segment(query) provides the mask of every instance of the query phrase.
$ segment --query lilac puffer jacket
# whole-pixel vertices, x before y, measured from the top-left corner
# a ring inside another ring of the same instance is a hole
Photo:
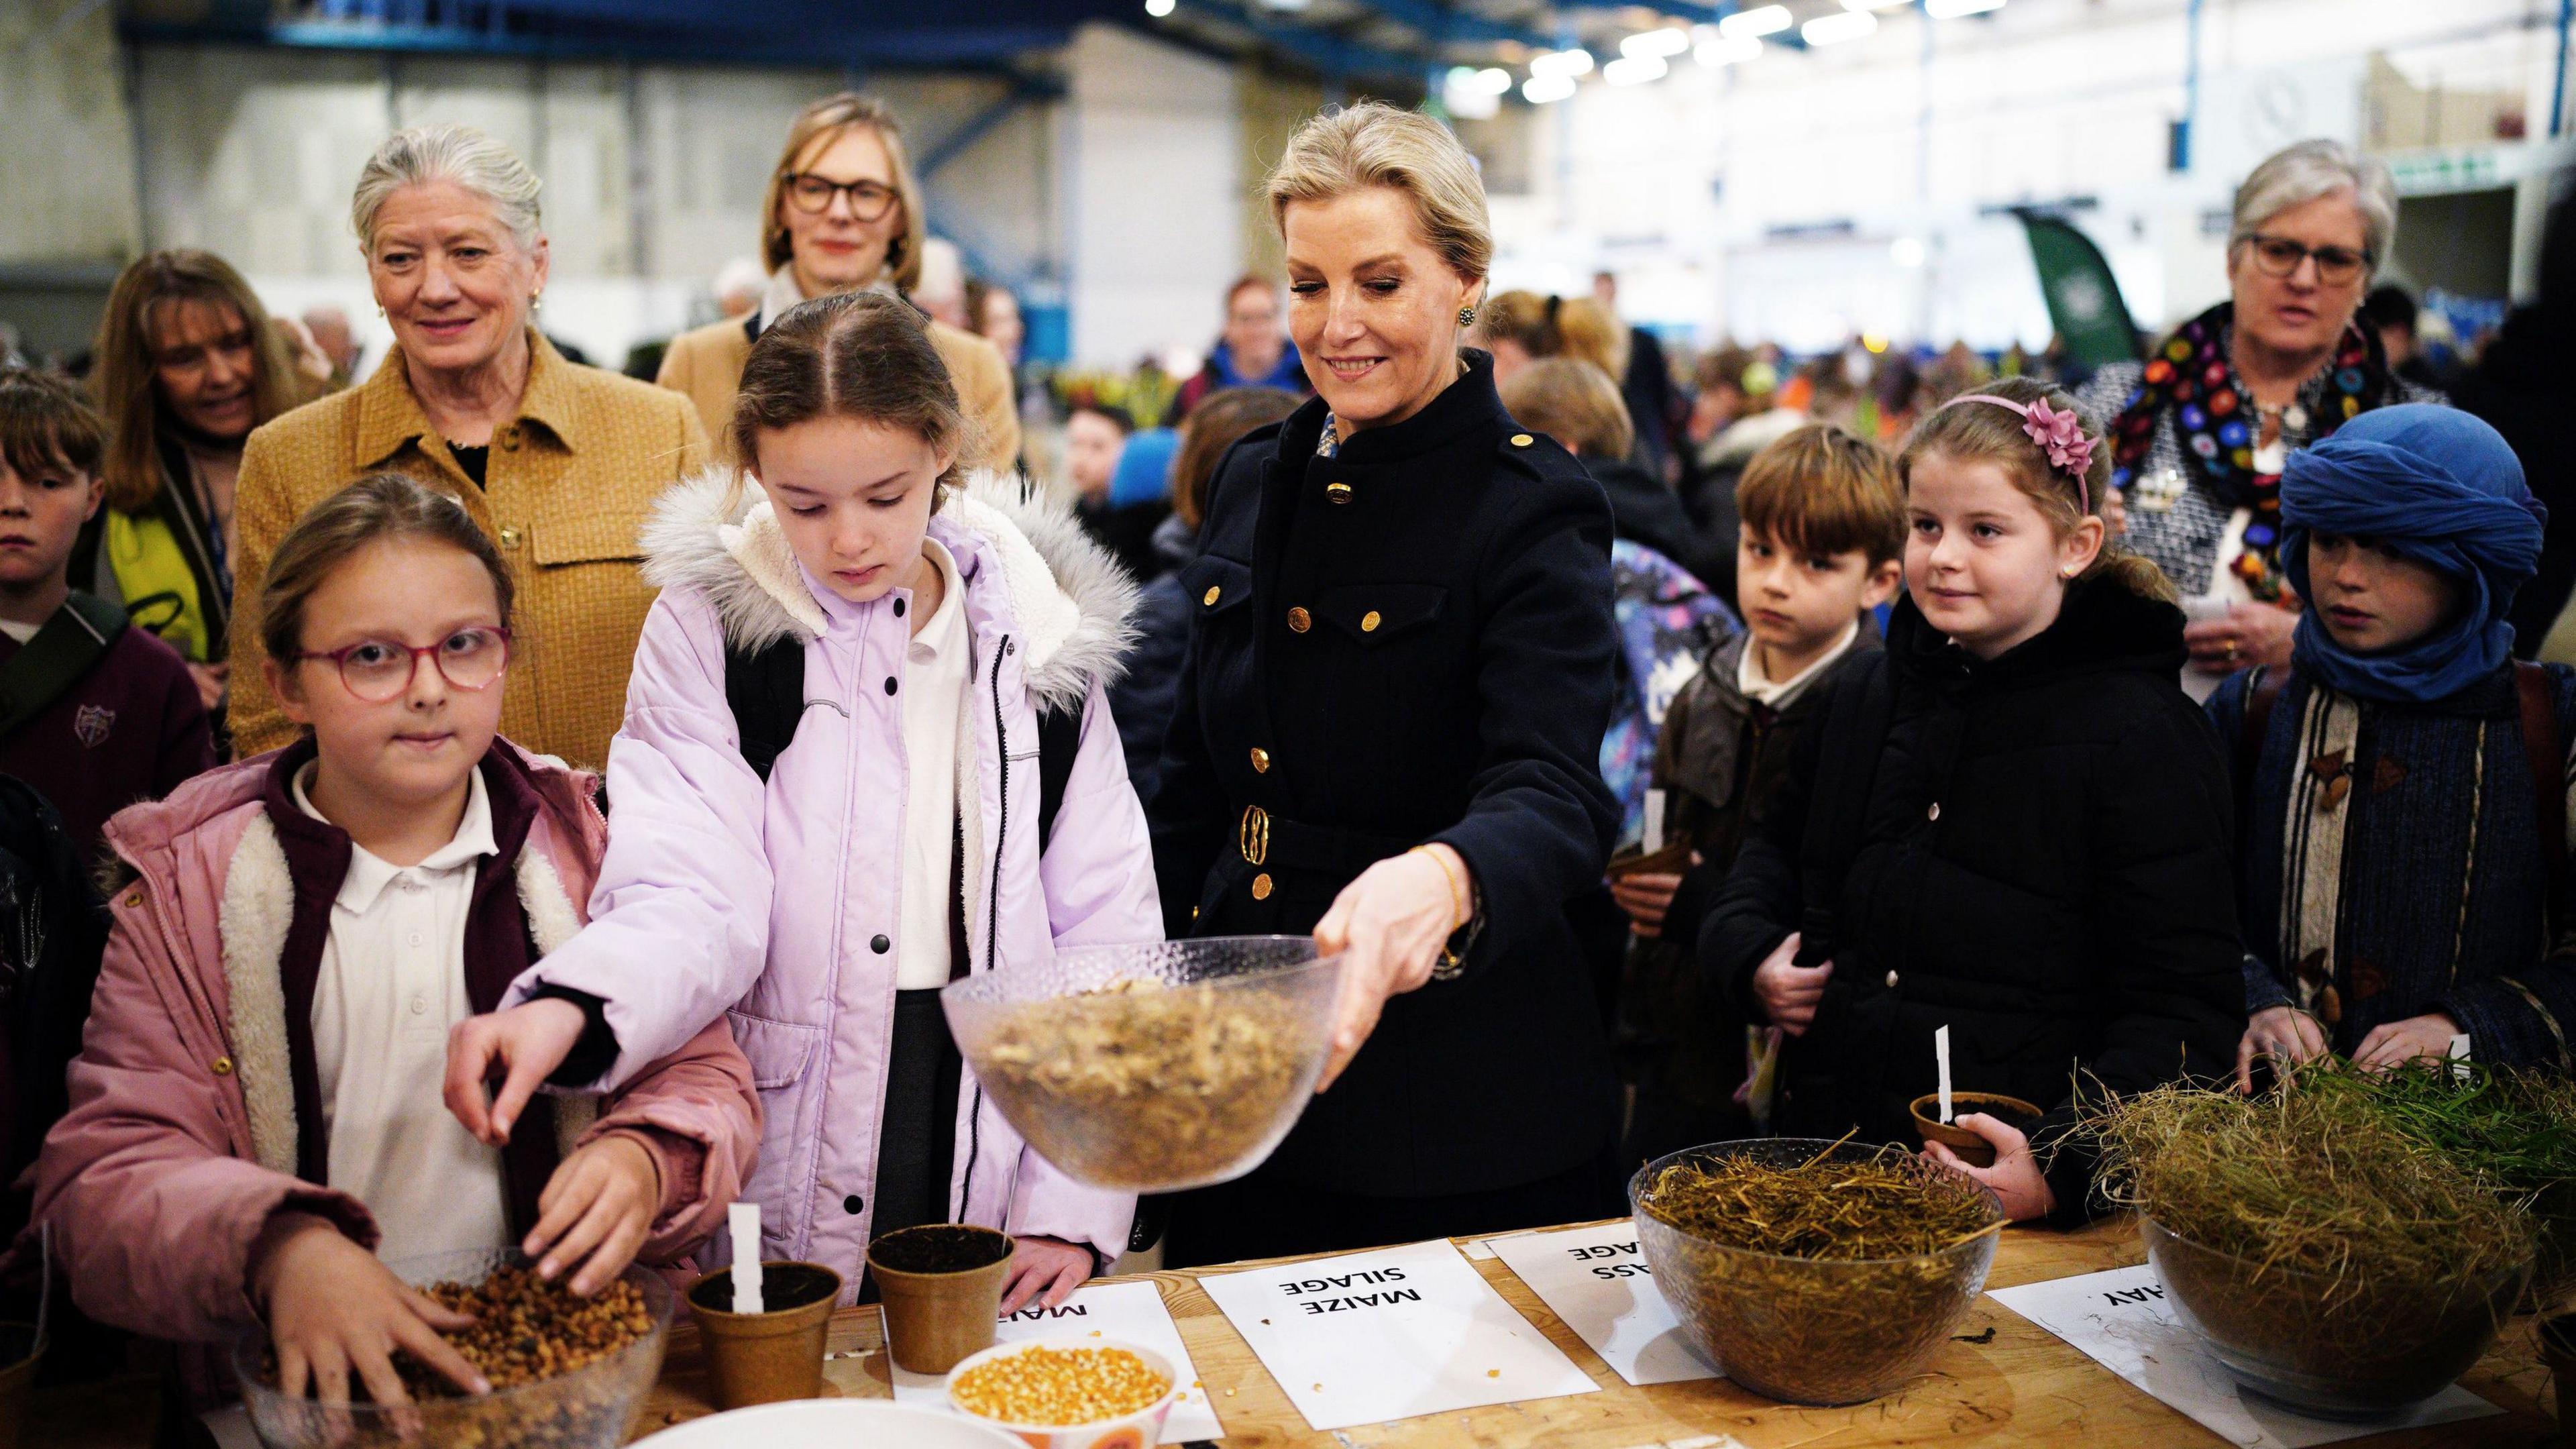
[[[723,473],[685,482],[663,498],[644,533],[648,579],[663,590],[643,630],[606,782],[614,822],[587,928],[513,985],[512,1005],[541,982],[599,995],[622,1052],[601,1084],[610,1088],[724,1014],[752,1065],[766,1117],[758,1165],[744,1195],[762,1206],[764,1256],[833,1265],[855,1294],[870,1228],[895,997],[894,952],[875,946],[897,928],[905,764],[899,696],[886,687],[905,673],[909,627],[887,598],[855,606],[810,579],[795,560],[765,500],[726,516]],[[1022,498],[1017,482],[979,474],[930,524],[959,567],[971,640],[971,681],[957,749],[965,864],[960,878],[972,971],[1042,967],[1060,946],[1159,941],[1161,928],[1148,835],[1104,692],[1124,648],[1134,586],[1062,506]],[[966,1073],[960,1091],[952,1185],[954,1219],[1087,1244],[1113,1258],[1124,1247],[1133,1198],[1077,1187],[1026,1147]],[[765,786],[743,758],[725,691],[725,639],[752,650],[789,634],[804,640],[806,712]],[[1081,742],[1049,846],[1040,854],[1037,708],[1086,703]]]

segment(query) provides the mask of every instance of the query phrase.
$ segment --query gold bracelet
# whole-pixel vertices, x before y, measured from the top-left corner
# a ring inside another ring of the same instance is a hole
[[[1418,845],[1407,853],[1421,853],[1432,860],[1450,886],[1454,905],[1459,902],[1464,893],[1456,874],[1436,851],[1427,845]],[[1452,935],[1466,923],[1466,919],[1456,919],[1450,931]],[[1472,919],[1472,911],[1462,907],[1459,914],[1467,918]]]

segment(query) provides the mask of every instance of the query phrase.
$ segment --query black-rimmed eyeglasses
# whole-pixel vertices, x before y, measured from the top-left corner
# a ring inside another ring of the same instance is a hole
[[[815,173],[786,173],[782,178],[788,198],[803,213],[819,215],[828,211],[835,195],[846,195],[851,218],[862,223],[872,223],[883,218],[901,198],[898,191],[877,181],[865,179],[849,182],[836,181]]]

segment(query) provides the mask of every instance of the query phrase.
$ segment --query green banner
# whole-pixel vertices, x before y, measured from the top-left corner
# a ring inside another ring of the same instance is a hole
[[[2053,327],[2067,344],[2069,362],[2086,371],[2114,361],[2135,361],[2141,356],[2141,342],[2107,260],[2089,237],[2062,219],[2032,211],[2020,211]]]

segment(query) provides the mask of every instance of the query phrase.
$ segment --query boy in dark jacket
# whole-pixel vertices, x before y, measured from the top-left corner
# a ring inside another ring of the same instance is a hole
[[[2576,735],[2576,670],[2512,662],[2508,609],[2540,559],[2544,522],[2514,453],[2493,427],[2454,409],[2412,405],[2373,410],[2294,458],[2282,481],[2283,564],[2306,604],[2288,669],[2232,677],[2207,706],[2231,752],[2244,809],[2237,825],[2248,1012],[2237,1068],[2248,1085],[2260,1059],[2303,1060],[2332,1050],[2370,1068],[2447,1055],[2459,1036],[2481,1062],[2569,1071],[2576,1024],[2576,951],[2566,846],[2568,744]]]
[[[0,368],[0,771],[27,781],[51,800],[82,859],[94,857],[107,817],[137,801],[157,798],[215,763],[208,717],[180,655],[147,631],[131,628],[121,606],[68,589],[66,567],[82,526],[99,508],[103,424],[69,383],[40,371]]]
[[[1690,852],[1688,871],[1640,869],[1615,878],[1612,891],[1630,918],[1632,938],[1620,1001],[1619,1043],[1637,1093],[1622,1156],[1629,1165],[1689,1146],[1748,1135],[1757,1114],[1745,1088],[1776,1045],[1776,1034],[1748,1030],[1730,1003],[1699,1003],[1690,950],[1706,908],[1786,769],[1796,735],[1848,661],[1880,648],[1871,610],[1891,598],[1899,582],[1905,528],[1893,463],[1877,446],[1833,424],[1803,426],[1768,446],[1747,466],[1738,490],[1737,601],[1747,629],[1716,646],[1667,710],[1650,787],[1665,792],[1665,841]]]

